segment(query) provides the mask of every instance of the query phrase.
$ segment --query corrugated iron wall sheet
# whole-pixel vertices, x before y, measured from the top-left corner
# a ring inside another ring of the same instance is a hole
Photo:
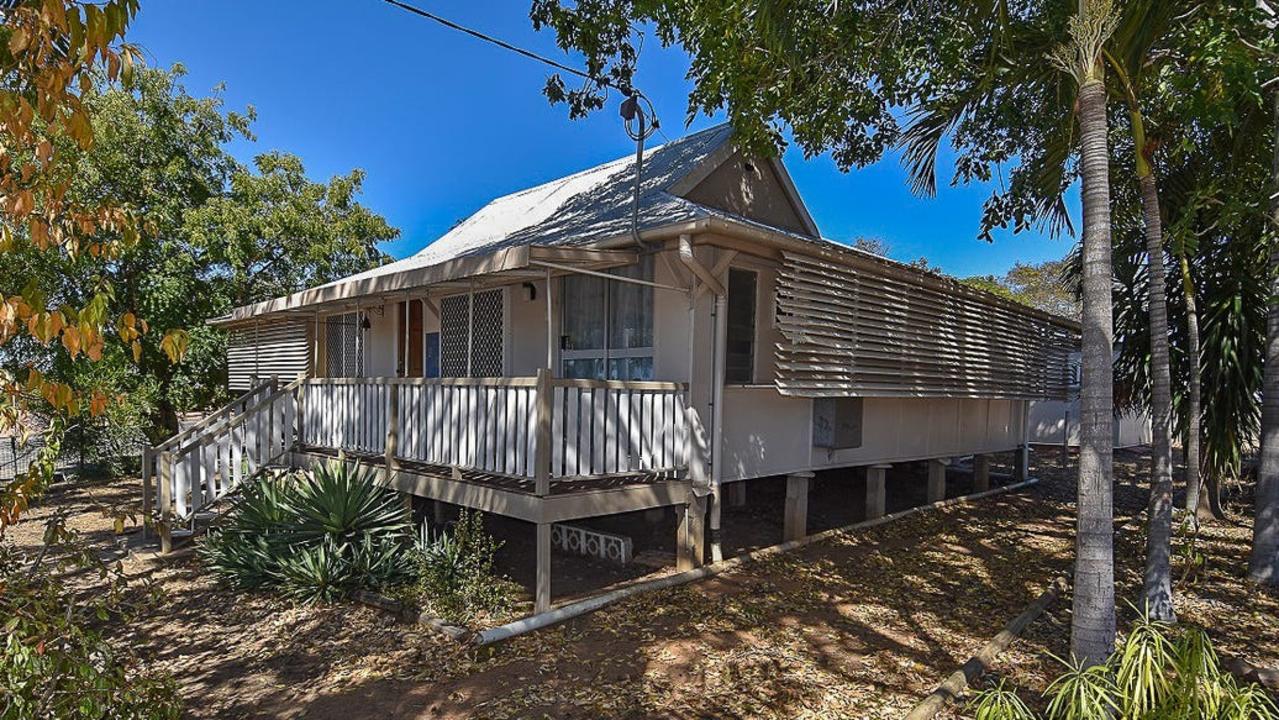
[[[776,384],[782,395],[828,397],[844,395],[1005,398],[1064,397],[1069,379],[1067,359],[1077,340],[1073,330],[1035,315],[930,286],[925,279],[871,269],[856,268],[800,254],[786,253],[777,286],[777,325],[784,339],[777,347],[778,358]]]
[[[304,320],[281,320],[230,330],[228,340],[227,351],[228,373],[228,390],[243,392],[251,388],[251,379],[255,376],[265,379],[274,375],[286,383],[296,378],[298,374],[308,372],[310,367],[309,321]]]

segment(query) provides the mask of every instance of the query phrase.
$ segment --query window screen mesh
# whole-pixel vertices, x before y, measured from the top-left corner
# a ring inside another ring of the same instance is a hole
[[[361,377],[364,373],[363,363],[361,313],[355,312],[328,317],[326,321],[326,374],[330,377]]]
[[[472,360],[471,375],[477,377],[486,377],[501,376],[503,371],[503,291],[498,289],[474,294]]]
[[[476,293],[451,296],[441,299],[440,364],[441,375],[447,377],[486,377],[501,376],[503,372],[503,317],[504,313],[503,290],[496,289]],[[468,344],[471,350],[468,364]],[[472,333],[468,341],[468,327]],[[474,305],[470,306],[472,296]]]

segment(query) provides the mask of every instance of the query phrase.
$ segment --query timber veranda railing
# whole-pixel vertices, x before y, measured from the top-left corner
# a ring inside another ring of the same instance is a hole
[[[542,369],[536,378],[300,378],[282,387],[275,379],[257,386],[191,428],[143,452],[144,513],[158,524],[165,539],[171,527],[190,521],[262,469],[276,463],[299,445],[343,452],[351,457],[374,456],[387,463],[409,462],[531,481],[537,495],[549,494],[551,482],[634,475],[678,477],[688,468],[690,427],[698,418],[690,418],[685,385],[672,382],[559,379]]]
[[[687,468],[689,424],[685,385],[673,382],[560,379],[542,369],[537,377],[495,378],[316,378],[306,380],[302,388],[302,440],[304,445],[476,472],[539,481],[538,493],[547,491],[539,482],[641,474],[674,476]]]

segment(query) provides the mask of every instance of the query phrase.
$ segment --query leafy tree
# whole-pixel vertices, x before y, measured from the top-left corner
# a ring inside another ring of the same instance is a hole
[[[1018,262],[1003,276],[975,276],[964,278],[963,282],[1046,312],[1076,320],[1080,314],[1076,287],[1072,286],[1067,273],[1070,259],[1045,261],[1039,264]]]
[[[1249,576],[1255,581],[1270,585],[1279,585],[1279,85],[1272,76],[1269,81],[1273,111],[1272,143],[1273,155],[1269,188],[1269,214],[1265,234],[1269,247],[1266,349],[1264,370],[1260,460],[1258,470],[1253,546],[1250,558]],[[1279,26],[1279,7],[1269,0],[1257,0],[1257,7],[1264,14],[1258,18],[1258,25],[1266,29],[1272,41]]]
[[[0,75],[6,79],[0,93],[0,258],[14,252],[15,244],[24,242],[53,257],[104,267],[137,239],[137,220],[127,207],[72,196],[68,191],[75,178],[75,156],[93,146],[95,136],[82,96],[96,72],[111,81],[131,75],[137,52],[121,39],[138,6],[136,0],[109,0],[100,3],[49,0],[5,3],[0,7]],[[84,288],[77,303],[50,304],[36,287],[0,293],[0,348],[21,336],[61,347],[69,358],[99,358],[108,332],[132,342],[143,333],[132,313],[106,314],[112,288],[103,284]],[[80,392],[68,384],[49,379],[35,368],[0,372],[0,426],[13,427],[25,417],[30,402],[41,401],[61,412],[77,413],[83,408],[100,415],[109,399],[97,392]],[[0,537],[41,491],[53,473],[47,462],[6,484],[0,494]],[[66,423],[49,423],[49,432],[58,433]]]
[[[138,428],[173,427],[176,413],[218,401],[225,378],[225,334],[204,324],[207,319],[243,304],[299,290],[384,262],[375,244],[395,236],[396,230],[357,202],[363,175],[359,170],[319,184],[306,178],[301,160],[278,151],[257,156],[253,167],[243,166],[225,148],[234,138],[251,138],[252,109],[242,113],[224,111],[221,97],[194,98],[179,84],[184,71],[179,65],[171,70],[138,70],[127,87],[94,89],[84,96],[98,142],[77,157],[77,176],[70,193],[133,207],[142,224],[137,240],[107,267],[44,253],[29,243],[17,242],[14,252],[0,258],[0,293],[32,286],[46,298],[73,302],[89,287],[105,283],[114,289],[105,306],[132,308],[142,324],[173,329],[182,350],[182,363],[174,364],[164,349],[110,338],[103,344],[111,372],[86,373],[76,363],[35,342],[21,343],[4,354],[8,365],[37,365],[47,377],[84,379],[107,395],[126,398]]]
[[[33,264],[76,266],[90,281],[70,295],[50,297],[38,283],[0,290],[0,351],[7,357],[43,348],[46,358],[83,366],[101,363],[110,337],[125,347],[138,348],[148,328],[130,309],[112,306],[116,290],[103,276],[138,240],[140,222],[135,209],[112,199],[74,193],[80,156],[93,148],[97,138],[86,101],[96,77],[105,82],[130,81],[137,52],[121,40],[137,9],[137,0],[8,0],[0,4],[0,75],[5,79],[0,92],[0,260],[7,264],[20,254]],[[46,524],[45,545],[33,559],[0,546],[0,614],[6,618],[4,643],[0,647],[0,689],[6,718],[177,718],[180,708],[172,681],[141,669],[128,647],[107,641],[98,627],[101,621],[130,610],[119,569],[103,564],[96,552],[77,548],[59,513]],[[0,488],[0,540],[48,484],[68,417],[83,414],[100,416],[116,405],[100,389],[49,376],[33,361],[0,369],[0,427],[32,431],[24,423],[33,404],[40,403],[53,411],[45,432],[46,443],[29,470]],[[107,584],[95,593],[83,593],[65,582],[67,573],[94,569]],[[176,352],[174,335],[161,342]],[[56,574],[49,569],[53,557],[61,567]]]

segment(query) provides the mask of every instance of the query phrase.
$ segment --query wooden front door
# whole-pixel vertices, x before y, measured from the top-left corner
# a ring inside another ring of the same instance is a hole
[[[398,304],[397,345],[397,375],[404,377],[423,377],[423,355],[424,345],[423,304],[417,300]],[[407,359],[407,374],[405,365]]]

